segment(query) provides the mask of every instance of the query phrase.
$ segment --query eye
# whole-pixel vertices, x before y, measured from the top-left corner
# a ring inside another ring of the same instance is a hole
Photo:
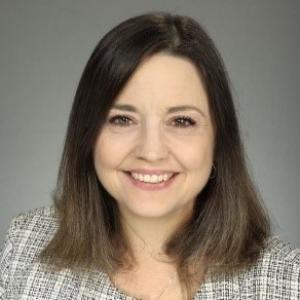
[[[109,119],[108,123],[114,126],[125,127],[132,125],[132,121],[128,116],[124,115],[117,115],[110,118]],[[196,125],[196,122],[191,118],[187,116],[180,116],[173,119],[172,122],[175,122],[175,127],[183,128],[192,127]]]
[[[114,116],[109,119],[109,123],[116,126],[120,126],[123,127],[131,125],[129,123],[133,121],[128,117],[124,115],[117,115],[115,116]]]
[[[176,117],[176,118],[172,120],[175,121],[175,127],[179,127],[183,128],[192,127],[196,125],[196,123],[192,118],[185,116],[179,116],[181,117]]]

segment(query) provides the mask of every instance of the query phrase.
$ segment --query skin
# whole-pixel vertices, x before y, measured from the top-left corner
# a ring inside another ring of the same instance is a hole
[[[144,253],[160,253],[165,240],[178,224],[190,215],[197,195],[203,189],[210,177],[213,161],[214,137],[214,131],[210,114],[208,98],[200,77],[195,66],[187,59],[160,53],[146,59],[138,68],[116,99],[115,104],[127,104],[135,107],[136,112],[122,110],[114,108],[110,110],[108,118],[97,139],[94,151],[94,163],[98,178],[107,191],[116,199],[121,213],[123,223],[132,246],[142,261],[146,261],[149,256]],[[128,179],[123,171],[137,168],[169,170],[180,173],[171,186],[163,190],[155,191],[145,191],[134,186]],[[192,105],[200,111],[190,110],[167,113],[168,107]],[[190,122],[179,118],[183,116],[189,116],[195,123],[193,127]],[[117,115],[126,116],[125,120],[111,119]],[[182,121],[187,127],[179,127]]]
[[[130,105],[135,108],[135,112],[122,110],[115,108],[111,109],[105,124],[98,136],[94,150],[94,162],[97,175],[99,180],[107,191],[114,197],[120,210],[121,222],[138,263],[132,271],[118,272],[111,279],[118,287],[130,295],[145,299],[156,298],[159,293],[164,292],[160,299],[182,299],[179,282],[177,276],[170,286],[169,279],[176,274],[176,268],[174,264],[158,259],[165,259],[163,252],[163,246],[165,241],[181,222],[190,216],[196,197],[204,187],[209,179],[212,170],[214,143],[214,131],[209,109],[208,97],[196,68],[189,60],[161,53],[148,58],[141,64],[115,100],[114,105]],[[137,168],[146,169],[159,169],[179,172],[172,185],[165,189],[157,191],[145,191],[134,186],[123,172]],[[168,113],[168,108],[184,105],[194,106],[198,110],[190,110]],[[191,118],[192,122],[182,119],[182,115]],[[198,282],[194,288],[197,290]],[[126,116],[121,118],[116,115]]]

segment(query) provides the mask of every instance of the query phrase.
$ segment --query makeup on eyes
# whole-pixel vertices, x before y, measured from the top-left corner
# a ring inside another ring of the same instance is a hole
[[[126,127],[130,126],[132,123],[132,117],[122,114],[115,114],[117,115],[113,115],[108,118],[108,123],[113,126]],[[197,121],[195,121],[192,117],[184,115],[179,115],[173,117],[170,122],[174,122],[179,121],[181,122],[176,123],[175,127],[182,128],[186,128],[193,127],[197,125]],[[116,124],[115,121],[119,121]]]

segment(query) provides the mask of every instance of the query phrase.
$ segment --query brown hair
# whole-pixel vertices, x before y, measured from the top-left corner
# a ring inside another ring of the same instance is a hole
[[[191,275],[188,268],[193,265],[196,272],[203,270],[203,261],[208,268],[214,266],[214,273],[229,273],[236,272],[255,263],[271,232],[270,219],[248,173],[235,110],[224,64],[213,42],[198,22],[187,16],[174,15],[164,12],[152,12],[125,20],[110,31],[100,40],[87,63],[78,86],[70,116],[55,192],[53,196],[56,210],[59,220],[59,227],[53,238],[41,254],[41,259],[47,259],[54,266],[76,268],[98,268],[110,275],[120,269],[133,265],[134,258],[121,227],[117,203],[107,192],[97,178],[93,161],[93,149],[98,135],[116,96],[126,84],[140,63],[146,58],[156,53],[162,52],[188,59],[196,66],[206,89],[215,129],[215,145],[214,160],[215,172],[196,199],[192,217],[173,233],[165,246],[165,253],[176,262],[179,279],[186,294],[191,298]]]

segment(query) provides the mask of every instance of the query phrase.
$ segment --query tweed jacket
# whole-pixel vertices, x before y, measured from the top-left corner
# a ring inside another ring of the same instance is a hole
[[[35,209],[14,218],[11,223],[0,256],[0,300],[40,300],[44,299],[51,300],[63,299],[68,300],[82,299],[87,300],[97,299],[102,300],[131,300],[136,299],[127,295],[112,283],[106,273],[100,272],[77,273],[68,269],[64,269],[59,272],[45,271],[37,256],[53,235],[58,227],[58,222],[52,206]],[[261,254],[259,261],[249,269],[235,276],[218,276],[208,275],[195,295],[193,300],[261,299],[300,300],[300,249],[282,240],[277,236],[272,236],[268,242],[268,246]]]

